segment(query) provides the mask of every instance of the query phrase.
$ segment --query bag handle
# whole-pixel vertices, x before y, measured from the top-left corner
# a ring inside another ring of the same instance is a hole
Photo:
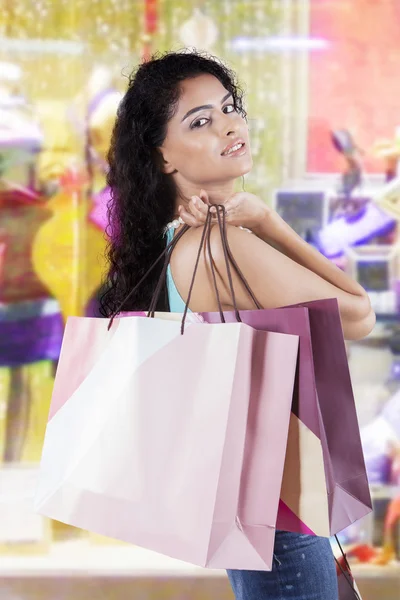
[[[258,309],[263,308],[257,300],[248,283],[233,256],[227,239],[226,224],[226,211],[224,205],[214,205],[209,207],[196,258],[194,270],[189,289],[182,320],[181,332],[183,335],[190,302],[203,248],[207,251],[210,264],[213,281],[221,322],[225,322],[216,276],[215,267],[211,249],[211,239],[213,208],[216,213],[228,278],[228,283],[237,322],[242,322],[237,304],[232,275],[232,266]],[[164,257],[164,264],[148,310],[147,317],[154,318],[157,304],[166,276],[172,253],[182,236],[191,228],[186,224],[167,246],[158,258],[124,299],[111,316],[108,326],[109,331],[115,318],[119,313],[127,301]]]
[[[174,248],[179,240],[190,228],[187,224],[182,229],[167,246],[165,249],[137,283],[117,307],[112,314],[110,318],[108,326],[108,331],[112,326],[113,322],[115,318],[120,312],[126,302],[134,293],[147,278],[154,269],[159,263],[164,256],[168,255],[170,251]]]
[[[232,252],[229,245],[226,226],[226,211],[224,205],[219,205],[217,208],[217,215],[219,224],[224,255],[227,268],[229,285],[230,285],[231,294],[236,313],[238,313],[236,306],[236,300],[234,291],[230,265],[232,265],[242,283],[246,289],[256,308],[262,310],[263,308],[257,299],[248,282],[233,256]]]
[[[181,327],[181,334],[184,333],[185,324],[196,277],[203,247],[207,251],[219,313],[221,318],[221,322],[225,323],[225,319],[219,292],[211,246],[212,216],[212,207],[209,207],[206,220],[197,255],[193,274],[183,315]],[[226,211],[224,205],[213,205],[216,211],[217,219],[227,272],[228,277],[228,281],[232,302],[237,322],[241,322],[240,312],[237,305],[236,296],[233,283],[232,273],[229,255],[232,255],[227,241],[226,228]],[[170,259],[174,246],[166,256],[161,276],[154,294],[148,316],[155,317],[155,308],[166,274]],[[238,275],[241,280],[253,299],[257,308],[261,308],[246,279],[235,261],[233,260]]]
[[[206,248],[208,255],[216,298],[219,312],[222,324],[226,322],[223,310],[217,282],[215,266],[211,246],[212,218],[212,207],[209,207],[205,227],[203,232],[206,243]],[[229,287],[237,321],[241,322],[240,314],[237,305],[231,270],[231,266],[229,262],[229,258],[225,248],[223,237],[223,225],[226,215],[226,211],[224,205],[215,205],[219,230],[223,248],[224,256],[228,277]],[[191,284],[183,318],[181,331],[183,334],[184,328],[184,323],[188,310],[191,295],[195,280],[195,273],[194,275]],[[204,242],[202,237],[199,253],[197,259],[199,259]],[[196,261],[196,271],[198,264]]]
[[[197,254],[195,266],[191,282],[189,289],[182,320],[181,327],[181,334],[184,334],[185,323],[189,309],[189,306],[199,265],[202,250],[205,244],[207,234],[210,235],[210,232],[212,217],[211,211],[209,210],[207,215],[205,227],[204,227],[198,252]]]
[[[254,303],[257,309],[262,310],[263,306],[259,303],[248,282],[243,273],[239,267],[236,261],[230,248],[227,235],[226,226],[225,209],[223,215],[223,226],[222,239],[224,247],[224,251],[228,257],[230,262],[247,291],[250,297]]]
[[[225,321],[222,310],[219,293],[216,280],[214,264],[212,259],[210,239],[212,214],[211,216],[209,211],[206,220],[199,248],[199,253],[197,254],[195,268],[192,278],[189,291],[191,297],[200,257],[202,248],[206,246],[207,247],[213,279],[214,288],[221,317],[222,322]],[[148,315],[150,317],[154,317],[157,304],[162,287],[165,280],[173,249],[175,248],[176,243],[165,256],[165,262],[158,282],[150,304]],[[176,237],[176,241],[178,241],[178,234]]]
[[[209,234],[207,237],[207,244],[208,256],[213,280],[214,288],[220,316],[222,323],[226,323],[225,318],[220,297],[217,281],[214,260],[212,255],[211,240],[211,229],[210,227]],[[215,209],[218,211],[218,208]]]

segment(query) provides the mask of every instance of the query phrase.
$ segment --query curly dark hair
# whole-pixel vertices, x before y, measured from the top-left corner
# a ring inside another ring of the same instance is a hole
[[[161,273],[162,264],[152,272],[136,292],[125,302],[123,301],[167,246],[164,232],[165,226],[174,218],[177,190],[173,177],[163,172],[160,148],[165,140],[168,122],[174,114],[180,95],[180,85],[182,81],[204,74],[210,74],[216,77],[228,91],[232,93],[236,109],[245,116],[242,99],[244,94],[237,84],[235,74],[217,58],[197,52],[182,51],[153,56],[151,60],[140,65],[130,77],[127,91],[119,106],[108,157],[109,163],[108,183],[111,189],[111,199],[108,206],[108,229],[109,241],[107,249],[109,268],[100,303],[100,313],[107,318],[118,310],[147,310]],[[165,283],[156,310],[169,310]]]

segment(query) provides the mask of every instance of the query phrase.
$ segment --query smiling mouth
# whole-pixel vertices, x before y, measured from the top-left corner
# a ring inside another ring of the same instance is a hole
[[[234,155],[243,154],[243,153],[245,149],[245,144],[241,142],[240,142],[228,149],[227,151],[223,152],[221,156],[230,156]]]

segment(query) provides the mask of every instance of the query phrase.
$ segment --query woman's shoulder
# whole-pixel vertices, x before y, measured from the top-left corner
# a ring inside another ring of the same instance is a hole
[[[243,253],[250,254],[255,250],[268,245],[247,230],[227,224],[225,227],[225,237],[217,224],[212,224],[209,234],[204,235],[204,227],[191,228],[183,235],[176,248],[176,257],[179,253],[180,262],[190,261],[193,265],[193,258],[199,254],[201,260],[209,259],[209,252],[210,250],[215,263],[225,259],[224,243],[223,239],[225,238],[230,250],[234,255]]]
[[[172,277],[178,290],[182,297],[186,299],[193,277],[196,263],[198,264],[190,309],[195,310],[216,310],[214,286],[210,265],[212,260],[219,286],[223,286],[224,275],[226,268],[224,245],[218,225],[212,224],[209,240],[204,233],[204,227],[192,228],[187,231],[178,242],[171,256],[170,264]],[[240,256],[243,252],[243,248],[247,248],[251,238],[257,238],[247,232],[235,227],[226,225],[226,234],[230,250],[237,261],[242,262]]]
[[[254,260],[256,256],[267,253],[268,255],[270,246],[250,231],[245,229],[227,224],[225,228],[225,235],[223,236],[218,226],[214,226],[211,233],[211,245],[213,256],[218,265],[226,262],[226,250],[229,250],[234,259],[245,263]]]

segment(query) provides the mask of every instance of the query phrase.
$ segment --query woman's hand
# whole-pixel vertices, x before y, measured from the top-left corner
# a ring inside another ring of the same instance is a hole
[[[231,225],[236,226],[241,226],[250,229],[256,233],[262,222],[266,220],[272,212],[261,199],[254,195],[246,192],[240,192],[235,194],[223,203],[226,211],[226,222]],[[209,206],[213,204],[209,199],[207,192],[201,190],[199,196],[193,196],[186,207],[179,206],[179,215],[185,223],[193,227],[198,227],[204,225],[209,210]]]

